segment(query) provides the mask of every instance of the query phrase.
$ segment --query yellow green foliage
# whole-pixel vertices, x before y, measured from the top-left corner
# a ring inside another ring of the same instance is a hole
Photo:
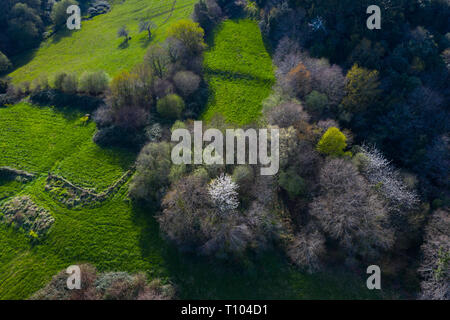
[[[325,133],[320,140],[317,145],[317,150],[321,153],[330,156],[338,156],[351,155],[351,153],[344,151],[347,146],[346,140],[347,140],[346,136],[336,127],[330,127]]]
[[[379,74],[377,70],[370,70],[362,68],[355,64],[348,72],[346,78],[346,90],[347,96],[344,98],[342,103],[345,110],[351,112],[360,112],[366,110],[368,106],[374,102],[381,91],[379,88]]]
[[[206,44],[204,42],[204,31],[199,25],[199,24],[187,19],[183,19],[174,24],[169,28],[168,33],[168,37],[172,37],[177,39],[181,41],[185,45],[189,52],[193,54],[201,52],[202,50],[206,48]]]

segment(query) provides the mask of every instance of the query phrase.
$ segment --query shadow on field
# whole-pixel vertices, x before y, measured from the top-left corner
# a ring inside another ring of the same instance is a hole
[[[38,49],[36,48],[37,49],[32,49],[28,50],[21,54],[13,57],[11,57],[12,64],[13,62],[14,70],[10,72],[12,72],[15,70],[20,68],[32,61],[37,52]]]
[[[155,263],[161,267],[161,275],[168,276],[170,280],[177,287],[177,295],[179,299],[376,299],[380,297],[365,288],[365,280],[351,274],[338,271],[332,273],[321,273],[310,275],[289,264],[284,255],[275,250],[271,250],[257,254],[249,254],[247,258],[237,261],[230,257],[221,259],[211,257],[199,256],[192,252],[181,252],[172,244],[163,239],[160,234],[158,222],[156,221],[154,211],[140,207],[133,206],[135,224],[141,227],[140,245],[143,257]],[[163,256],[163,261],[155,260]]]
[[[59,42],[64,38],[66,37],[70,37],[73,32],[76,32],[76,30],[69,30],[69,29],[65,27],[60,30],[59,29],[56,33],[55,32],[51,38],[53,43],[55,44]]]

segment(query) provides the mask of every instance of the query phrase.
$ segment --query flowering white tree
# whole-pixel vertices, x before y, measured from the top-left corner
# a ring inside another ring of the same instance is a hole
[[[239,204],[238,195],[237,188],[238,190],[238,185],[234,182],[232,180],[230,176],[223,174],[221,176],[211,181],[208,188],[208,192],[211,198],[219,210],[222,214],[231,212],[237,208]]]
[[[373,186],[379,186],[383,194],[389,200],[391,209],[398,210],[402,208],[411,209],[418,203],[418,197],[416,193],[408,188],[402,180],[397,170],[391,165],[390,161],[386,159],[380,151],[374,147],[362,146],[362,154],[366,157],[361,169],[362,173]]]

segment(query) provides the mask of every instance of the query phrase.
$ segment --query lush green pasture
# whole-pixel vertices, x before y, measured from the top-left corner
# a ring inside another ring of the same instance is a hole
[[[256,299],[355,298],[369,298],[374,296],[365,288],[365,280],[324,274],[311,276],[303,273],[288,265],[283,258],[272,252],[257,258],[244,267],[238,268],[187,255],[182,255],[168,245],[160,236],[158,225],[151,211],[136,208],[126,200],[127,185],[98,208],[69,209],[55,200],[45,189],[46,171],[54,171],[73,181],[100,189],[112,182],[127,169],[134,156],[122,150],[102,149],[92,144],[91,136],[95,128],[91,125],[85,126],[79,124],[79,113],[59,111],[52,108],[40,108],[26,104],[20,104],[0,110],[1,141],[7,141],[1,146],[9,151],[0,153],[1,165],[15,166],[21,162],[25,163],[24,169],[31,169],[38,174],[37,180],[24,185],[8,185],[13,182],[0,182],[0,192],[8,190],[8,197],[16,193],[29,195],[37,204],[51,212],[56,221],[41,244],[32,245],[24,234],[0,223],[0,299],[24,299],[42,287],[60,270],[72,264],[89,262],[102,271],[112,271],[146,272],[150,278],[159,277],[172,280],[177,287],[179,298],[203,299],[236,298]],[[46,153],[48,143],[60,152]],[[8,128],[16,128],[16,130],[4,130]],[[29,156],[26,148],[30,148]]]
[[[274,72],[271,59],[264,46],[263,40],[257,22],[250,20],[241,20],[235,21],[227,20],[218,27],[211,41],[212,48],[205,54],[205,64],[207,79],[211,93],[207,108],[203,116],[204,120],[209,120],[217,113],[223,115],[228,122],[240,125],[251,123],[259,118],[261,112],[262,102],[270,93],[274,82]]]
[[[90,20],[82,21],[82,26],[80,30],[71,31],[67,29],[60,31],[41,44],[40,48],[15,58],[13,60],[17,69],[10,74],[15,83],[30,81],[44,73],[50,76],[59,71],[82,73],[84,71],[105,70],[111,77],[123,69],[129,69],[141,61],[150,42],[146,32],[138,33],[138,22],[145,17],[150,17],[158,27],[154,32],[154,37],[152,41],[159,41],[165,38],[167,29],[170,24],[179,19],[191,16],[194,3],[198,0],[178,0],[173,14],[167,22],[163,24],[168,17],[173,1],[169,0],[127,0],[123,2],[116,1],[109,13],[95,17]],[[117,38],[117,30],[125,24],[130,31],[131,39],[126,46],[122,45],[122,39]]]
[[[95,130],[95,124],[90,124],[84,127],[79,119],[83,114],[72,111],[60,111],[50,107],[36,107],[25,103],[21,103],[8,108],[0,108],[0,166],[10,166],[17,169],[21,169],[37,173],[49,171],[57,162],[62,160],[69,155],[77,151],[85,142],[90,140]]]

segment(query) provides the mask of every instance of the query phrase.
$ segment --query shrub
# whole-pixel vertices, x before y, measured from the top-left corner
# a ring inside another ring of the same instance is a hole
[[[175,94],[171,94],[159,100],[157,104],[157,110],[160,115],[165,118],[170,119],[175,119],[180,118],[185,106],[184,102],[182,98]]]
[[[189,71],[181,71],[177,73],[176,73],[173,79],[174,83],[177,88],[181,93],[183,97],[187,97],[192,94],[198,89],[200,82],[200,77],[194,73]]]
[[[81,273],[81,289],[77,290],[71,290],[67,288],[67,275],[66,270],[63,270],[53,277],[51,281],[42,289],[32,295],[31,300],[166,300],[174,298],[175,292],[174,288],[169,284],[165,284],[159,279],[155,279],[148,283],[145,275],[140,273],[136,274],[130,274],[126,272],[116,272],[98,273],[94,266],[87,264],[79,265]]]
[[[12,68],[12,64],[11,63],[7,57],[8,56],[4,55],[0,50],[0,74],[4,73],[11,69]]]
[[[350,153],[344,151],[347,146],[347,138],[339,129],[335,127],[330,127],[325,133],[320,140],[317,145],[317,150],[321,153],[328,156],[337,156],[350,155]]]
[[[45,74],[41,74],[41,75],[34,79],[31,84],[31,88],[33,92],[44,91],[42,90],[47,90],[49,89],[49,85],[48,76]]]
[[[76,75],[77,74],[66,74],[62,81],[61,90],[65,93],[70,94],[74,94],[77,92],[78,88],[78,79]]]
[[[55,74],[53,82],[53,85],[56,90],[62,91],[63,89],[63,84],[64,80],[67,75],[67,73],[63,72],[59,72]]]
[[[84,72],[80,78],[79,85],[80,91],[94,95],[97,95],[105,91],[108,87],[109,80],[107,74],[103,71],[99,71],[95,72]]]

